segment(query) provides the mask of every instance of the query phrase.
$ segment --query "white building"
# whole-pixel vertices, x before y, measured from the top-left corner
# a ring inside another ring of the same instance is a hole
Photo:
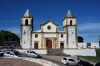
[[[51,49],[66,48],[78,48],[78,44],[77,40],[78,42],[77,35],[77,26],[76,17],[71,14],[70,9],[68,12],[66,16],[63,20],[63,27],[64,31],[62,31],[58,30],[58,28],[59,26],[51,21],[52,20],[49,20],[43,24],[42,24],[38,27],[40,27],[40,30],[34,31],[34,27],[33,29],[34,24],[33,20],[34,20],[28,9],[27,10],[23,16],[22,15],[21,22],[21,33],[20,44],[23,49],[44,49],[48,48]]]

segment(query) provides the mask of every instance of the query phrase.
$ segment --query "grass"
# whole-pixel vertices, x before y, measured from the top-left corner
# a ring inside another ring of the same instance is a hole
[[[98,48],[97,47],[96,52],[97,57],[91,56],[80,56],[80,57],[90,61],[92,61],[96,63],[100,62],[100,48]]]
[[[80,56],[80,57],[90,61],[96,62],[94,63],[100,62],[100,57],[88,56]]]

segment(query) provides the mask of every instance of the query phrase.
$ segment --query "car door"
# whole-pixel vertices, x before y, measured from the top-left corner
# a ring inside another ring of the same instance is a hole
[[[12,52],[11,51],[9,56],[11,57],[15,57],[14,53]]]
[[[68,63],[71,65],[75,65],[76,63],[74,59],[68,59]]]
[[[30,51],[30,56],[33,57],[34,55],[32,51]]]

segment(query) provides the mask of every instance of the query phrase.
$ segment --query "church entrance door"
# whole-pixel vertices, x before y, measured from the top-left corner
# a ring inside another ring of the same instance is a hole
[[[60,49],[63,49],[64,47],[64,43],[60,43]]]
[[[52,49],[52,41],[48,39],[47,41],[46,39],[46,48],[48,49]]]
[[[38,43],[35,43],[34,45],[34,49],[38,49]]]

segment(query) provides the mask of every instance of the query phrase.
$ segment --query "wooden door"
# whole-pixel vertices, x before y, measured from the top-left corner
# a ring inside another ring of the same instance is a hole
[[[35,43],[34,45],[34,49],[38,49],[38,43]]]
[[[52,49],[52,41],[51,40],[47,40],[47,44],[46,42],[47,46],[47,49]]]

